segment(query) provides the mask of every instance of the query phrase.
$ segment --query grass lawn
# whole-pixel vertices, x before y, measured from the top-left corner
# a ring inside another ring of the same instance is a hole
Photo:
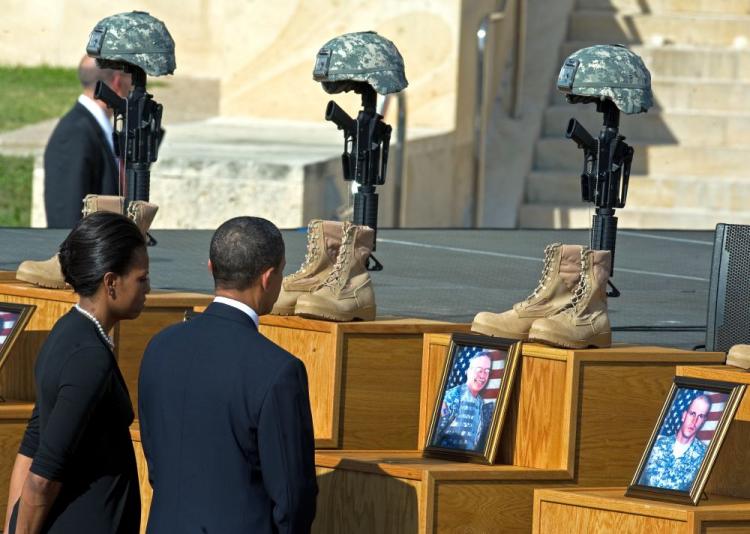
[[[0,66],[0,132],[15,129],[44,120],[62,116],[72,105],[80,92],[80,87],[75,69],[46,67],[18,67]],[[31,189],[33,166],[32,157],[0,156],[0,226],[30,226]]]
[[[6,131],[44,120],[61,116],[71,107],[80,92],[80,88],[75,69],[51,67],[18,67],[0,66],[0,131]]]
[[[0,154],[0,189],[2,193],[0,197],[0,227],[17,226],[26,227],[30,226],[31,192],[31,180],[33,169],[33,157],[4,156]]]

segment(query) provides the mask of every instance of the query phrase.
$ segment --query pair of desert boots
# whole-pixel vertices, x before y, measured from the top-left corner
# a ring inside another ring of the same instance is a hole
[[[472,324],[472,331],[488,335],[512,339],[537,341],[564,348],[609,347],[611,343],[611,329],[608,315],[606,290],[611,268],[611,255],[609,251],[595,251],[579,245],[566,245],[554,243],[545,248],[544,266],[538,286],[528,298],[514,305],[512,309],[502,313],[482,312],[476,315]]]
[[[101,195],[89,194],[83,200],[83,207],[82,212],[84,217],[96,212],[103,211],[124,214],[135,222],[145,236],[158,211],[158,206],[149,202],[138,200],[130,202],[125,211],[125,200],[123,196]],[[47,260],[39,261],[26,260],[19,265],[16,274],[16,278],[42,287],[57,289],[64,289],[66,285],[57,254]]]
[[[374,231],[368,227],[347,222],[312,220],[308,225],[306,258],[298,271],[284,278],[280,295],[271,313],[278,315],[300,315],[305,317],[336,321],[375,320],[376,308],[373,286],[366,266],[374,244]]]

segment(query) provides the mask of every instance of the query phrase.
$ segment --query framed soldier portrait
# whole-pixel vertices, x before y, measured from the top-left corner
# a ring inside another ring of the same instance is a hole
[[[723,382],[681,377],[676,376],[653,432],[625,496],[642,497],[697,505],[719,450],[745,390],[745,385]]]
[[[509,402],[521,349],[521,342],[475,334],[453,334],[432,416],[424,454],[452,459],[492,464],[496,457],[501,430]]]

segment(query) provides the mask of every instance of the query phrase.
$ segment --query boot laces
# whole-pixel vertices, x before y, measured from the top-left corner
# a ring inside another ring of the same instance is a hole
[[[127,217],[129,218],[137,224],[138,222],[139,216],[137,208],[136,210],[136,206],[135,202],[131,201],[128,206],[127,209]]]
[[[553,253],[555,248],[555,244],[550,244],[545,247],[544,254],[544,265],[542,273],[537,286],[533,291],[525,300],[527,303],[535,298],[545,289],[551,273],[553,260]]]
[[[569,308],[571,310],[577,310],[578,304],[582,302],[588,294],[590,289],[588,273],[589,269],[586,259],[588,250],[583,249],[581,255],[581,274],[579,282],[574,291]]]
[[[307,247],[304,261],[300,267],[292,276],[293,276],[305,273],[314,262],[317,261],[319,254],[318,241],[318,234],[319,228],[311,222],[308,226],[307,239]]]
[[[340,248],[333,268],[322,285],[334,288],[333,287],[341,286],[345,277],[341,276],[344,267],[348,262],[348,257],[350,253],[351,246],[349,246],[353,238],[353,226],[348,225],[344,227],[344,233]]]

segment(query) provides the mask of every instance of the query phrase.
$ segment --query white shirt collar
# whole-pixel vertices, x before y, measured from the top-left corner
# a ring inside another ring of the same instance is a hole
[[[113,127],[110,119],[102,108],[91,98],[82,94],[78,98],[78,102],[86,108],[94,117],[104,133],[111,151],[114,157],[114,146],[112,134],[113,132]]]
[[[237,300],[226,297],[220,296],[216,296],[213,302],[224,304],[235,308],[243,312],[249,316],[254,323],[257,329],[259,325],[259,317],[257,313],[250,307],[244,303]]]

